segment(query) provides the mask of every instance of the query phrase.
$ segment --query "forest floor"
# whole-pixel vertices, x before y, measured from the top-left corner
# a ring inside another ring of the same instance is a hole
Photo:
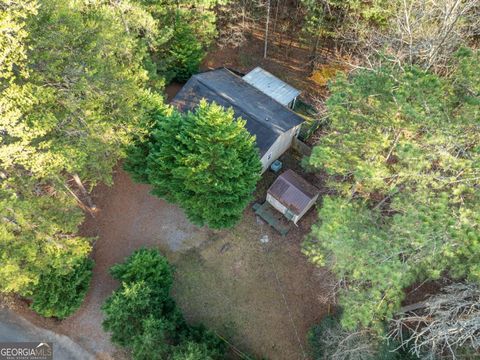
[[[214,69],[220,67],[224,67],[231,68],[240,72],[246,73],[258,66],[263,68],[284,81],[302,91],[300,97],[311,103],[326,98],[328,92],[326,86],[322,86],[317,83],[312,76],[312,68],[308,61],[309,51],[297,43],[287,39],[280,40],[275,37],[270,40],[266,58],[263,57],[264,53],[264,46],[263,33],[257,30],[253,30],[246,35],[246,41],[241,45],[235,48],[229,47],[212,47],[201,65],[201,70]]]

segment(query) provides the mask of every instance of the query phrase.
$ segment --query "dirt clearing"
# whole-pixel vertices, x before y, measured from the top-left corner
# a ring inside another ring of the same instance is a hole
[[[245,212],[243,221],[232,230],[215,232],[204,228],[195,227],[185,217],[181,209],[149,194],[149,186],[134,184],[125,172],[118,169],[114,177],[114,185],[110,188],[102,185],[95,189],[93,198],[99,209],[95,218],[88,218],[82,228],[82,233],[90,236],[98,235],[93,254],[95,265],[91,288],[83,305],[77,313],[63,321],[45,320],[24,309],[20,311],[31,320],[56,332],[67,335],[100,359],[120,359],[126,356],[110,343],[109,336],[101,328],[102,314],[100,308],[102,303],[118,285],[108,273],[108,269],[142,246],[158,247],[176,267],[174,296],[188,319],[194,323],[202,322],[230,341],[240,351],[277,360],[305,359],[305,336],[309,328],[330,310],[329,300],[325,298],[331,278],[328,272],[320,270],[309,264],[300,251],[300,242],[316,216],[312,210],[302,221],[299,228],[294,228],[286,238],[279,237],[268,225],[257,222],[250,206]],[[263,245],[259,240],[264,235],[268,236],[269,242]]]
[[[248,209],[245,213],[244,221],[231,232],[221,235],[212,243],[185,253],[176,264],[177,270],[177,279],[174,293],[179,304],[191,320],[203,322],[222,335],[230,337],[233,344],[242,351],[247,351],[259,356],[264,356],[270,359],[306,359],[305,335],[310,327],[329,311],[329,300],[320,298],[322,294],[327,294],[331,278],[327,272],[319,270],[308,264],[300,251],[300,239],[295,236],[297,229],[287,238],[280,238],[267,224],[258,224],[252,211]],[[270,240],[267,244],[263,244],[258,240],[266,234]]]

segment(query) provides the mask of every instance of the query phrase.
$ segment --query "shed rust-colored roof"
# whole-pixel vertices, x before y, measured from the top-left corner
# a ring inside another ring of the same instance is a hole
[[[285,206],[296,214],[302,213],[306,208],[309,202],[319,194],[319,190],[296,173],[290,169],[280,175],[274,182],[268,190],[268,193]]]

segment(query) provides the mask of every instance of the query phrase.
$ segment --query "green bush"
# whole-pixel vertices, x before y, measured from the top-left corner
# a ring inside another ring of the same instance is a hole
[[[66,271],[62,271],[52,268],[41,275],[38,283],[33,291],[31,308],[42,316],[49,317],[54,317],[62,319],[67,317],[76,311],[81,305],[88,290],[92,274],[93,262],[90,258],[86,258]]]
[[[167,260],[155,249],[141,249],[134,252],[124,263],[115,265],[111,269],[111,274],[122,283],[121,287],[117,290],[107,299],[102,307],[105,317],[103,324],[105,330],[111,332],[111,338],[113,342],[132,351],[133,359],[137,360],[174,359],[174,356],[181,356],[185,355],[184,359],[191,359],[187,356],[203,356],[202,359],[223,359],[226,351],[226,344],[203,326],[189,326],[170,295],[170,291],[173,283],[173,270]],[[192,360],[198,357],[191,357]]]
[[[208,359],[222,359],[227,349],[226,343],[221,339],[213,332],[207,329],[204,325],[201,324],[196,326],[190,326],[186,335],[181,341],[181,347],[185,347],[182,345],[194,343],[200,345],[196,348],[204,348],[208,353]]]
[[[112,276],[119,281],[125,284],[144,282],[149,289],[154,292],[154,297],[159,298],[163,301],[168,299],[171,288],[173,284],[173,270],[165,257],[161,255],[158,251],[146,249],[141,249],[136,251],[126,259],[124,263],[114,265],[110,270]]]
[[[141,332],[132,339],[132,354],[134,359],[139,360],[162,360],[167,357],[170,349],[168,343],[168,334],[174,330],[173,324],[170,322],[162,319],[158,319],[153,316],[150,316],[143,320],[143,326]]]
[[[143,320],[156,313],[159,309],[159,304],[155,302],[152,296],[152,291],[148,285],[143,281],[130,284],[124,283],[121,288],[113,293],[105,302],[102,308],[106,319],[102,322],[105,330],[111,332],[111,340],[115,343],[124,346],[129,346],[133,338],[143,330]]]
[[[176,348],[171,359],[174,360],[213,360],[217,357],[212,357],[209,350],[205,344],[198,343],[189,341],[184,343]]]

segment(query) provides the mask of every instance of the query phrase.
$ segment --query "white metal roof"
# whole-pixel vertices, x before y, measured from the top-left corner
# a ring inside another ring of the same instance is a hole
[[[246,82],[258,89],[284,106],[286,106],[301,93],[300,91],[291,86],[260,67],[257,67],[242,77]]]

